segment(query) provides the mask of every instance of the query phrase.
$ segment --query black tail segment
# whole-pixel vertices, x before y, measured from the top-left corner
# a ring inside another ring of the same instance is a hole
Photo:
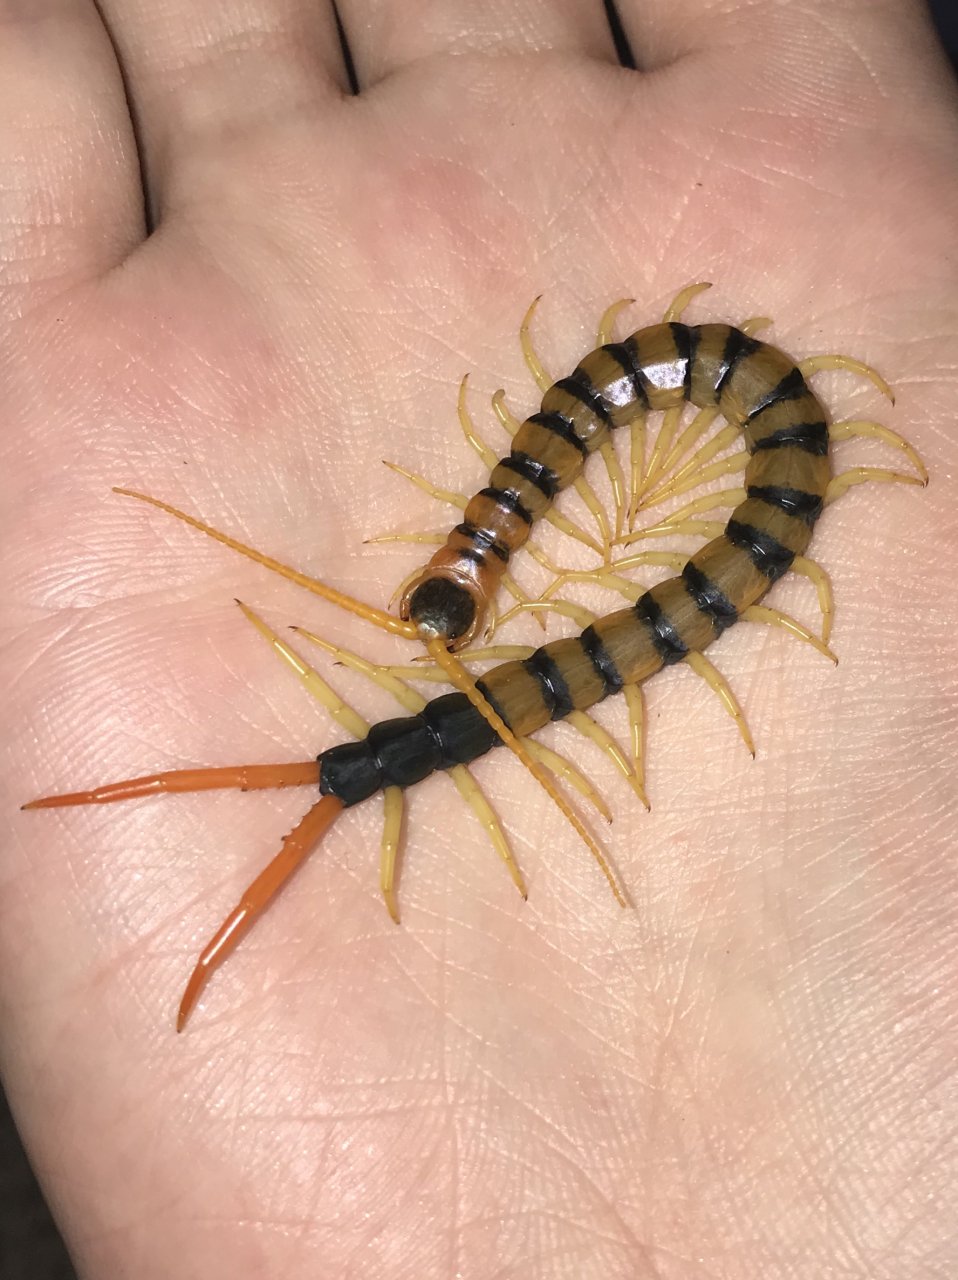
[[[500,739],[462,693],[455,692],[432,699],[419,715],[388,720],[373,725],[365,739],[332,747],[318,756],[321,794],[335,796],[346,808],[357,804],[389,786],[410,787],[435,771],[467,763],[487,753]]]

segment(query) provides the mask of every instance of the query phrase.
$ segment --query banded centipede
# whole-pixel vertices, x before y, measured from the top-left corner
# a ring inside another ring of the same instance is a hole
[[[206,981],[342,811],[381,792],[397,794],[438,771],[457,772],[498,745],[507,744],[543,784],[589,846],[621,903],[625,901],[600,849],[544,771],[527,740],[549,722],[582,715],[609,695],[634,692],[665,665],[694,660],[736,715],[734,697],[701,654],[741,617],[757,616],[758,600],[805,553],[826,500],[857,479],[897,479],[924,484],[928,475],[912,448],[891,430],[868,423],[846,424],[848,434],[875,435],[904,449],[919,470],[919,477],[866,468],[851,480],[832,478],[828,417],[804,375],[821,367],[854,367],[888,390],[874,371],[842,356],[795,363],[787,354],[728,323],[687,326],[675,317],[701,285],[681,292],[663,323],[639,329],[621,342],[604,341],[566,377],[552,384],[526,352],[544,392],[539,410],[517,426],[509,454],[492,467],[488,485],[465,504],[464,517],[403,592],[398,617],[360,602],[270,558],[170,505],[131,490],[118,490],[168,512],[225,545],[389,632],[421,640],[455,690],[427,701],[413,694],[412,714],[355,730],[356,741],[329,747],[312,763],[168,772],[33,801],[24,808],[101,803],[158,793],[231,787],[246,789],[318,784],[322,796],[288,836],[270,865],[253,882],[198,959],[180,1003],[176,1027],[182,1029]],[[607,448],[613,430],[643,422],[648,411],[679,411],[689,402],[710,420],[719,415],[745,439],[744,487],[724,528],[682,562],[680,572],[635,595],[629,606],[588,622],[577,635],[557,639],[494,666],[475,680],[453,655],[479,634],[508,565],[560,493],[578,481],[589,456]],[[244,610],[283,654],[284,647],[250,610]],[[791,627],[830,656],[827,646],[793,622]],[[392,882],[383,880],[387,904],[395,916]],[[519,889],[525,888],[514,862],[504,855]],[[605,314],[599,335],[607,337],[612,308]]]

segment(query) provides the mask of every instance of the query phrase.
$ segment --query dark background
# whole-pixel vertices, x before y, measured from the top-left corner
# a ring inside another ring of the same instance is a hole
[[[3,1094],[0,1090],[0,1280],[76,1280],[76,1276],[32,1174]],[[958,72],[958,0],[928,0],[952,63]],[[622,62],[628,64],[630,57],[617,26],[611,0],[605,0]]]

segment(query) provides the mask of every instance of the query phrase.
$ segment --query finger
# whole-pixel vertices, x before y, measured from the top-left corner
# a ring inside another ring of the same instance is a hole
[[[742,49],[762,52],[765,61],[788,62],[791,74],[819,74],[822,61],[845,44],[851,47],[885,37],[892,26],[908,40],[929,24],[924,0],[850,0],[838,7],[833,0],[720,0],[614,0],[620,20],[640,70],[653,70],[696,52]]]
[[[195,159],[207,165],[212,157],[223,156],[254,133],[289,122],[339,98],[347,83],[332,4],[321,0],[210,0],[99,0],[121,58],[138,124],[148,188],[154,205],[162,207],[178,168]]]
[[[92,0],[0,0],[0,298],[9,315],[30,306],[38,293],[95,276],[120,261],[143,236],[143,210],[137,153],[120,73],[110,41]]]
[[[339,0],[339,8],[361,89],[367,87],[400,68],[441,54],[484,53],[540,53],[548,51],[578,54],[614,63],[617,59],[601,0],[458,0]]]

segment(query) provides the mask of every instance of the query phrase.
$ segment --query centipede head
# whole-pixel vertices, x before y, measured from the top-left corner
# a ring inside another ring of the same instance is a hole
[[[486,600],[479,585],[474,579],[451,568],[428,568],[407,587],[400,603],[400,617],[414,622],[421,635],[427,638],[438,637],[447,640],[447,648],[453,652],[460,650],[471,642],[483,626],[486,610]]]

